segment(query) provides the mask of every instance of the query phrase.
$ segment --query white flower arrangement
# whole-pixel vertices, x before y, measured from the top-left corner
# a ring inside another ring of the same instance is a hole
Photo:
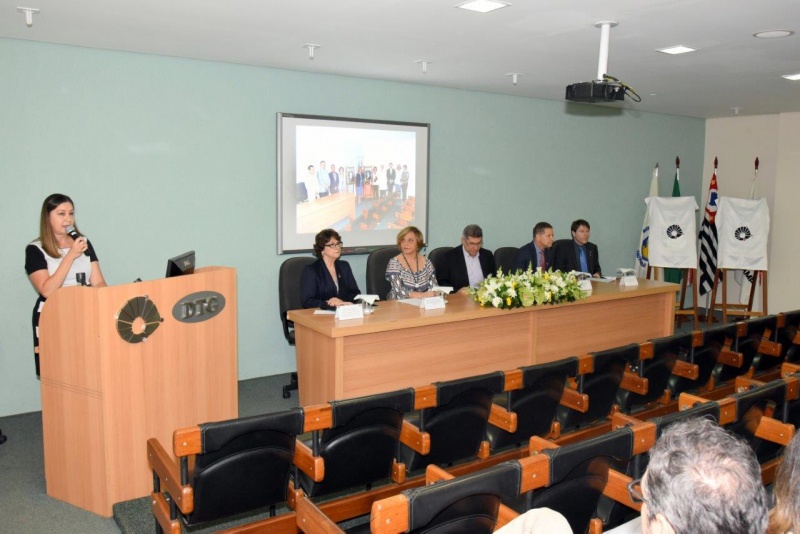
[[[571,302],[586,298],[588,294],[579,287],[579,281],[574,273],[563,273],[559,271],[542,271],[538,266],[535,271],[530,267],[526,270],[504,275],[502,269],[498,269],[497,273],[488,277],[475,288],[470,288],[469,293],[474,301],[485,307],[489,306],[507,309],[565,302]]]

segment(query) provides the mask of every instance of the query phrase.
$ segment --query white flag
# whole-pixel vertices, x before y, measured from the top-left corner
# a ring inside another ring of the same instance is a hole
[[[652,197],[646,199],[650,223],[649,262],[651,266],[674,268],[697,268],[697,256],[696,225],[695,212],[699,209],[695,197]]]
[[[766,200],[762,198],[755,200],[720,197],[719,207],[716,217],[716,222],[718,233],[718,247],[717,268],[725,269],[767,270],[768,265],[767,246],[770,220],[769,211]]]
[[[646,207],[639,243],[639,248],[636,253],[635,272],[637,277],[641,278],[645,278],[647,273],[647,268],[649,264],[649,221],[648,210]],[[650,186],[650,191],[648,197],[658,197],[658,164],[654,168]]]

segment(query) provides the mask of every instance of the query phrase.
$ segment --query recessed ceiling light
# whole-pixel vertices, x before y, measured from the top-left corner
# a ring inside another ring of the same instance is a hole
[[[492,0],[471,0],[456,5],[455,7],[469,10],[481,13],[487,13],[491,11],[510,6],[509,3]]]
[[[784,75],[782,77],[788,80],[795,81],[796,81],[800,80],[800,73],[796,73],[798,74]]]
[[[786,37],[793,35],[794,31],[777,29],[775,30],[770,30],[758,32],[753,35],[754,37],[764,39],[770,39]]]
[[[685,45],[679,45],[665,48],[657,49],[658,52],[667,53],[665,54],[675,55],[687,53],[696,51],[696,49],[684,46]]]

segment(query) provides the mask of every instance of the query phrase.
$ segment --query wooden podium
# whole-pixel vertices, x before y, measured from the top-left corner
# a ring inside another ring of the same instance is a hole
[[[45,472],[48,495],[106,517],[111,516],[113,503],[149,495],[153,479],[146,458],[146,440],[154,436],[164,443],[172,443],[172,432],[179,427],[238,417],[237,324],[237,290],[235,269],[222,267],[201,268],[191,275],[103,288],[72,287],[59,289],[45,303],[40,319],[41,386]]]

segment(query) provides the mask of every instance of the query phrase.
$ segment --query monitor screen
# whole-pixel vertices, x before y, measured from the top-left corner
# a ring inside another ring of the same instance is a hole
[[[190,251],[174,257],[168,260],[166,275],[166,277],[172,277],[190,274],[194,273],[195,265],[195,251]]]
[[[429,124],[414,123],[278,113],[278,254],[311,251],[316,233],[326,228],[332,228],[342,234],[345,245],[343,254],[365,254],[376,248],[395,245],[398,231],[407,226],[415,225],[427,236],[427,210],[429,143]]]

